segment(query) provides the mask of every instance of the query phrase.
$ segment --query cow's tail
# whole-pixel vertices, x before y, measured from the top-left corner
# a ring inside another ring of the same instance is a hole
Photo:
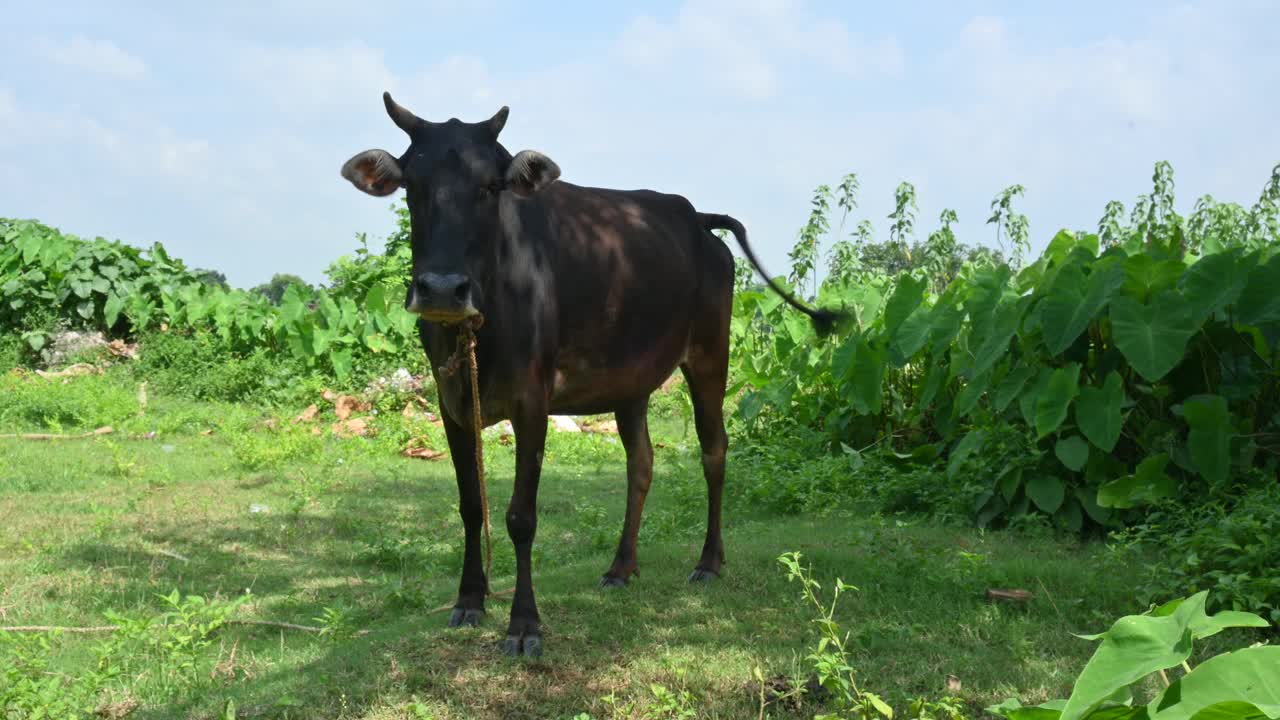
[[[830,333],[838,321],[844,317],[843,312],[827,309],[814,309],[808,307],[778,285],[764,269],[748,243],[746,229],[739,220],[727,215],[698,212],[698,217],[701,224],[708,231],[720,229],[732,232],[748,259],[767,284],[790,305],[810,317],[818,334],[824,336]]]

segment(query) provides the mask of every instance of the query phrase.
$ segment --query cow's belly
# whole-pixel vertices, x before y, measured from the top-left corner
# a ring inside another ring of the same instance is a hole
[[[567,349],[560,352],[555,368],[551,401],[551,413],[556,414],[591,414],[611,412],[626,404],[650,394],[667,380],[684,359],[688,344],[688,331],[683,329],[657,341],[644,350],[632,354],[619,363],[606,361],[602,353],[584,349]]]

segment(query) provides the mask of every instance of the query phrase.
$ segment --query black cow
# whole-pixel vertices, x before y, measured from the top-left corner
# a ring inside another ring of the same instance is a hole
[[[646,190],[629,191],[579,186],[560,181],[558,165],[541,152],[526,149],[512,156],[497,140],[509,113],[505,106],[484,123],[427,122],[383,95],[387,114],[411,139],[407,150],[398,158],[381,149],[358,153],[342,166],[341,175],[369,195],[386,196],[404,187],[411,221],[412,277],[405,308],[419,315],[419,336],[433,371],[460,496],[466,543],[459,592],[449,625],[475,624],[483,614],[487,586],[481,555],[482,520],[468,372],[442,376],[437,369],[455,352],[460,322],[479,312],[484,319],[475,336],[483,425],[511,419],[515,435],[516,472],[505,523],[517,558],[517,580],[504,652],[537,656],[543,648],[531,574],[531,548],[537,527],[536,500],[549,414],[614,413],[627,459],[628,497],[621,539],[613,562],[599,583],[603,586],[624,586],[637,567],[636,539],[654,462],[646,415],[650,395],[679,366],[690,388],[708,493],[707,539],[690,581],[718,578],[725,555],[721,535],[721,502],[727,441],[721,410],[726,388],[734,263],[731,253],[711,230],[731,230],[759,272],[768,279],[748,246],[743,225],[730,216],[698,213],[685,197]],[[833,312],[809,309],[770,281],[771,287],[825,330],[837,318]]]

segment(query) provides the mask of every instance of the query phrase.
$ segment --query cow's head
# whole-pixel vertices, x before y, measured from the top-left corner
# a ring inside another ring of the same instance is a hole
[[[500,203],[510,203],[531,196],[560,177],[557,164],[538,151],[524,150],[513,156],[496,140],[507,120],[508,108],[503,106],[490,120],[467,124],[456,119],[441,123],[426,121],[400,106],[385,91],[383,97],[387,112],[396,125],[410,136],[409,148],[398,158],[381,149],[365,150],[343,164],[341,174],[361,191],[379,197],[390,195],[403,186],[406,192],[411,225],[412,277],[405,308],[429,321],[451,324],[478,313],[484,293],[476,267],[477,259],[487,256],[485,244],[494,242],[500,232]]]

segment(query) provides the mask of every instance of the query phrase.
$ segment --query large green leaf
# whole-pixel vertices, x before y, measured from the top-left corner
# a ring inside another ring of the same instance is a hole
[[[1056,513],[1062,505],[1065,495],[1065,485],[1059,478],[1043,473],[1038,473],[1025,483],[1025,489],[1027,496],[1044,512],[1050,514]]]
[[[1002,496],[1007,502],[1012,502],[1019,488],[1022,487],[1023,475],[1023,470],[1020,466],[1012,465],[1006,465],[997,477],[996,485],[999,489]]]
[[[1053,376],[1053,369],[1048,367],[1041,367],[1039,372],[1030,386],[1026,388],[1018,398],[1019,410],[1026,424],[1034,429],[1038,401],[1040,397],[1046,390]]]
[[[968,416],[990,384],[992,376],[991,372],[986,372],[967,383],[962,391],[958,394],[954,408],[955,417],[960,418]]]
[[[812,322],[810,322],[808,317],[798,313],[787,313],[783,318],[783,324],[791,341],[796,347],[804,344],[813,337],[815,333]]]
[[[1146,458],[1138,466],[1134,473],[1105,483],[1098,488],[1097,504],[1103,507],[1125,509],[1158,499],[1170,497],[1176,492],[1176,484],[1165,472],[1169,459],[1168,453],[1157,453]]]
[[[1275,254],[1265,264],[1254,267],[1249,274],[1248,281],[1237,303],[1237,315],[1239,322],[1247,325],[1260,326],[1280,322],[1280,254]]]
[[[1066,265],[1059,271],[1047,296],[1042,300],[1041,313],[1041,329],[1047,349],[1053,355],[1058,355],[1071,346],[1088,325],[1110,300],[1114,292],[1125,279],[1123,268],[1115,257],[1095,262],[1087,280],[1079,264]]]
[[[1175,287],[1186,267],[1181,261],[1172,259],[1159,260],[1149,254],[1132,255],[1124,261],[1123,266],[1125,274],[1124,287],[1127,294],[1142,299],[1150,298]]]
[[[1178,284],[1196,317],[1205,318],[1236,302],[1247,283],[1252,263],[1242,260],[1238,252],[1226,251],[1205,256],[1189,267],[1180,279]]]
[[[1058,720],[1066,701],[1061,699],[1048,701],[1037,706],[1024,706],[1015,698],[985,709],[992,714],[1004,717],[1010,720]],[[1106,706],[1089,714],[1086,720],[1146,720],[1146,706],[1119,705]],[[1130,702],[1131,698],[1123,701],[1113,698],[1112,702]]]
[[[1010,371],[997,386],[994,406],[997,411],[1002,412],[1022,390],[1026,383],[1035,373],[1035,366],[1028,364],[1022,364]]]
[[[975,331],[978,335],[978,345],[970,373],[972,377],[985,373],[1008,352],[1010,340],[1016,332],[1026,304],[1015,300],[1010,300],[1000,304],[991,318],[989,324],[975,325]]]
[[[1258,615],[1247,611],[1223,610],[1212,616],[1197,614],[1191,619],[1190,626],[1195,640],[1200,640],[1212,637],[1227,629],[1240,627],[1257,628],[1268,628],[1270,624]],[[1187,602],[1192,598],[1177,598],[1155,608],[1146,614],[1157,617],[1173,615],[1183,603]]]
[[[900,325],[894,339],[893,345],[896,352],[903,360],[909,359],[917,353],[925,344],[933,327],[933,314],[929,306],[921,305],[914,310]]]
[[[334,350],[329,356],[337,378],[341,382],[345,382],[350,376],[352,365],[352,350],[343,348],[345,349]]]
[[[1070,253],[1078,244],[1074,233],[1064,229],[1054,235],[1041,255],[1046,259],[1057,265],[1065,263]]]
[[[837,351],[836,356],[833,360],[833,370],[843,381],[843,386],[854,409],[860,414],[873,415],[880,411],[883,393],[883,381],[885,369],[885,349],[877,343],[868,343],[866,338],[858,333],[852,333]]]
[[[1231,465],[1231,424],[1226,399],[1217,395],[1196,395],[1183,402],[1183,414],[1190,428],[1188,443],[1192,460],[1198,472],[1211,483],[1218,484],[1226,480]]]
[[[1191,720],[1266,720],[1269,716],[1250,703],[1233,701],[1227,701],[1206,706],[1191,716]],[[1146,712],[1145,705],[1142,711]]]
[[[1216,624],[1203,612],[1208,591],[1202,591],[1178,603],[1173,612],[1164,616],[1132,615],[1121,617],[1104,633],[1082,637],[1086,639],[1101,639],[1101,643],[1075,682],[1072,693],[1062,710],[1062,720],[1079,720],[1121,691],[1150,674],[1179,665],[1190,657],[1193,639],[1199,636],[1197,628],[1208,628]]]
[[[1096,500],[1097,493],[1095,489],[1079,487],[1075,491],[1075,495],[1085,513],[1095,522],[1099,524],[1106,524],[1111,518],[1112,512],[1110,509],[1101,507]]]
[[[119,315],[125,304],[124,299],[112,292],[107,298],[104,304],[104,319],[108,328],[115,325],[118,319]]]
[[[962,439],[951,452],[947,468],[948,477],[953,477],[966,460],[972,453],[980,451],[985,442],[987,433],[983,430],[973,430]]]
[[[1111,452],[1119,439],[1123,423],[1122,408],[1124,401],[1123,381],[1117,372],[1111,370],[1101,388],[1090,386],[1081,387],[1079,397],[1075,404],[1075,416],[1077,425],[1086,438],[1097,447],[1106,452]]]
[[[889,337],[893,337],[897,332],[898,328],[915,309],[921,304],[926,284],[924,281],[904,272],[897,279],[897,284],[886,305],[883,318],[885,331]]]
[[[924,407],[930,406],[946,380],[948,372],[948,366],[939,362],[931,362],[918,402],[919,406]]]
[[[1269,718],[1280,718],[1280,646],[1260,646],[1235,650],[1206,660],[1160,693],[1147,707],[1151,720],[1189,720],[1198,713],[1212,706],[1229,702],[1250,704],[1261,714]]]
[[[1053,520],[1058,527],[1063,528],[1072,533],[1077,533],[1083,528],[1084,516],[1080,503],[1073,496],[1066,496],[1058,511],[1053,516]]]
[[[1054,370],[1047,384],[1036,400],[1035,411],[1035,428],[1039,438],[1043,438],[1056,430],[1066,418],[1071,402],[1079,393],[1078,378],[1080,367],[1079,363],[1071,363],[1064,367]]]
[[[1075,472],[1083,470],[1088,461],[1089,455],[1089,446],[1079,435],[1074,434],[1058,440],[1055,444],[1055,454],[1062,463],[1069,469]]]
[[[864,330],[873,324],[879,316],[885,299],[879,289],[871,285],[858,284],[850,287],[844,299],[847,308],[851,309],[860,330]],[[772,292],[768,294],[781,301],[777,294]]]
[[[836,348],[832,355],[831,366],[832,375],[839,382],[847,382],[851,373],[856,355],[860,345],[865,345],[865,341],[861,332],[854,331],[844,338],[840,345]],[[751,355],[749,364],[755,363],[760,358],[756,355]],[[753,368],[759,371],[764,368]],[[761,378],[767,381],[769,378]]]
[[[1160,380],[1182,360],[1188,340],[1198,327],[1186,302],[1176,291],[1165,291],[1155,298],[1151,304],[1143,305],[1127,295],[1119,295],[1110,302],[1110,314],[1114,343],[1137,372],[1150,383]]]
[[[933,307],[931,314],[932,319],[930,335],[930,350],[935,355],[941,355],[955,339],[961,329],[965,312],[963,308],[944,302],[940,299]]]

